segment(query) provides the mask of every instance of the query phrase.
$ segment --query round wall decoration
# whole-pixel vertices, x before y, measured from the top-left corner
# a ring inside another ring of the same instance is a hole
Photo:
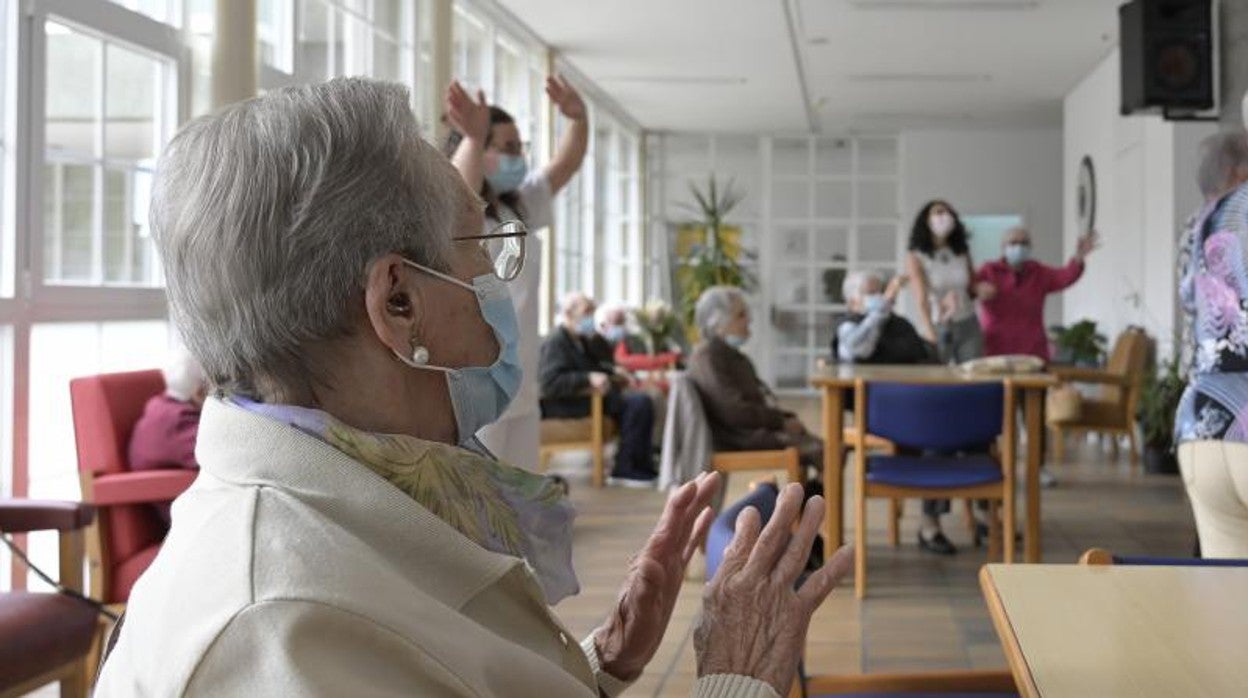
[[[1094,229],[1096,220],[1096,195],[1097,197],[1095,170],[1091,156],[1085,155],[1081,160],[1077,176],[1075,197],[1077,220],[1082,234]]]

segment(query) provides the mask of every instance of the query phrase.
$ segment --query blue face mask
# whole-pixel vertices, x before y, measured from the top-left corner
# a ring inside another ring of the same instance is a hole
[[[503,155],[499,157],[497,170],[492,174],[485,176],[491,187],[497,194],[504,194],[517,190],[527,175],[527,163],[523,156],[513,155]]]
[[[604,334],[607,340],[614,344],[624,340],[626,337],[627,332],[625,327],[616,325],[607,328]]]
[[[863,298],[863,303],[864,309],[867,314],[873,314],[881,311],[887,309],[887,302],[883,294],[869,294]]]
[[[1030,247],[1026,245],[1016,244],[1009,244],[1005,250],[1005,260],[1012,266],[1018,266],[1029,260],[1030,256]]]
[[[519,329],[516,313],[506,283],[493,274],[477,276],[470,285],[460,280],[409,261],[403,260],[410,266],[471,291],[476,295],[481,316],[494,332],[500,347],[498,356],[491,366],[450,368],[427,364],[427,351],[424,357],[419,356],[421,350],[416,350],[411,358],[394,353],[402,362],[413,368],[439,371],[445,373],[458,433],[458,444],[465,445],[473,443],[477,431],[498,419],[508,407],[519,390],[523,373],[518,357]]]
[[[740,348],[748,341],[748,337],[735,334],[725,334],[722,338],[726,343],[735,348]]]
[[[577,325],[577,331],[580,335],[588,337],[593,335],[596,331],[594,321],[592,316],[586,316],[588,317],[581,318]]]

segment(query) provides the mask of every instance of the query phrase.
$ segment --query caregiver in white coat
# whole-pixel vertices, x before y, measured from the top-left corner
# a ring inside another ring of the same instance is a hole
[[[445,150],[469,187],[480,194],[486,204],[483,234],[489,233],[508,221],[520,220],[531,233],[524,237],[524,273],[509,284],[521,331],[519,354],[525,376],[519,393],[501,419],[478,432],[478,437],[501,461],[533,471],[538,467],[540,416],[538,385],[540,270],[543,255],[541,242],[535,233],[553,222],[553,198],[578,171],[586,153],[588,140],[587,108],[577,91],[560,76],[548,77],[545,92],[569,123],[552,160],[545,167],[530,171],[524,143],[512,116],[497,106],[488,105],[479,90],[475,99],[457,82],[451,83],[446,96],[446,117],[453,130]]]

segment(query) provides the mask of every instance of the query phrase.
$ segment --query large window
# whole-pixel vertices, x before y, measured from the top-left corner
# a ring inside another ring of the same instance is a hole
[[[147,224],[147,206],[156,154],[171,134],[174,118],[171,108],[172,62],[49,19],[45,24],[46,43],[45,120],[44,128],[46,148],[43,178],[43,277],[47,284],[99,285],[109,284],[159,286],[159,270]]]

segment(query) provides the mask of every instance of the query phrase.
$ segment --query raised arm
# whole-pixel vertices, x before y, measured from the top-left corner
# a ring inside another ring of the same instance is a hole
[[[569,120],[569,126],[563,135],[552,160],[545,168],[546,178],[549,183],[552,195],[558,193],[579,170],[587,150],[588,140],[588,124],[586,107],[578,92],[561,76],[552,76],[547,79],[546,90],[548,96],[563,116]]]
[[[1065,267],[1045,267],[1046,276],[1045,281],[1046,292],[1050,293],[1062,291],[1075,283],[1083,274],[1085,267],[1085,258],[1099,247],[1099,236],[1096,231],[1092,231],[1078,239],[1076,253]]]
[[[916,312],[920,332],[927,341],[936,343],[936,334],[931,313],[928,282],[917,252],[911,251],[907,255],[907,274],[914,282],[911,286],[917,307]]]
[[[451,126],[463,136],[451,158],[453,164],[473,192],[480,192],[484,177],[484,151],[490,131],[490,113],[483,92],[478,90],[475,100],[463,87],[459,82],[455,81],[448,87],[445,103],[447,119]]]

